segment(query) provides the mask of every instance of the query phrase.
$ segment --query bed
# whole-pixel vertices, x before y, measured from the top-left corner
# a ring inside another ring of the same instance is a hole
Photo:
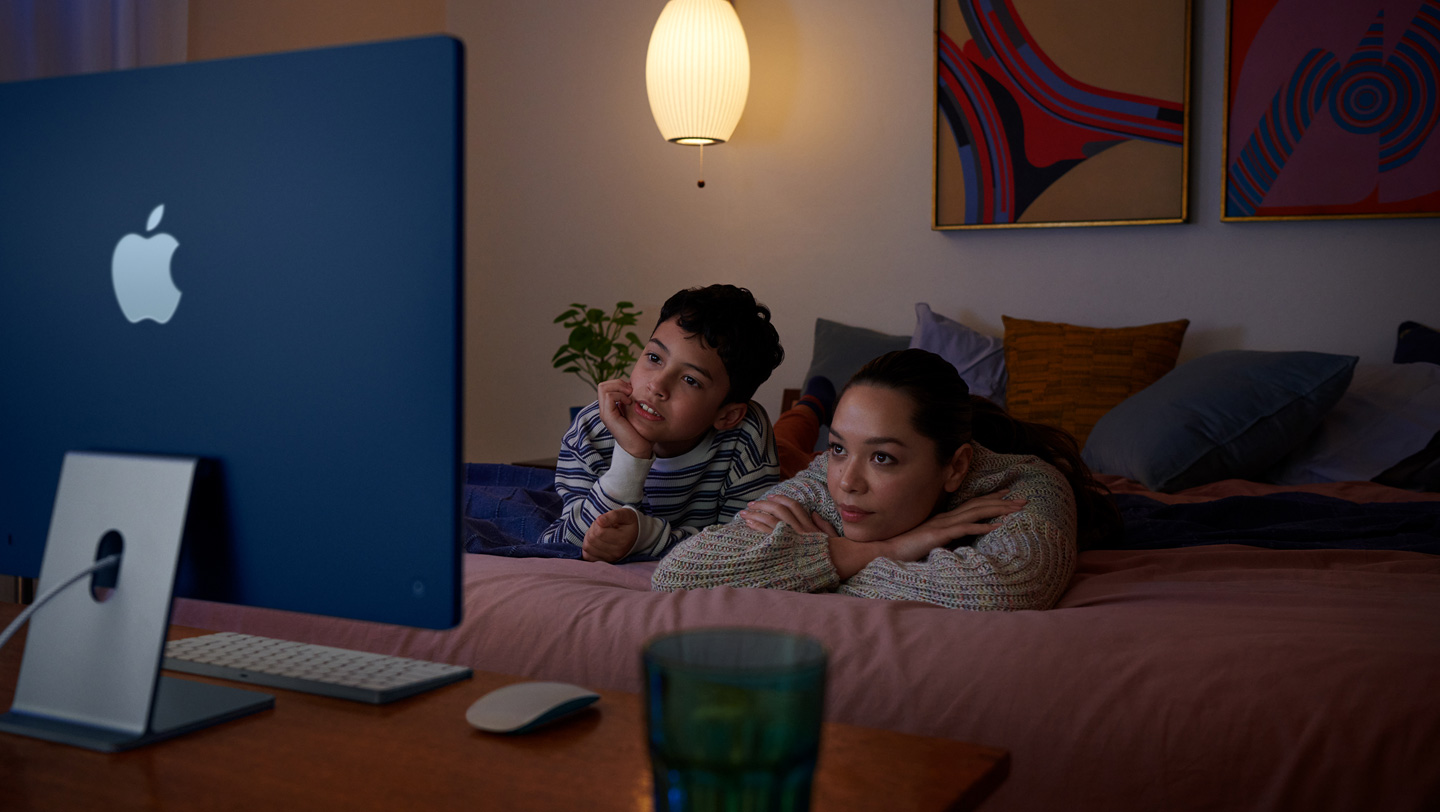
[[[640,691],[639,650],[647,638],[695,626],[754,625],[810,633],[825,642],[830,654],[826,713],[830,720],[1005,747],[1013,754],[1010,778],[985,805],[986,810],[1440,809],[1440,563],[1440,493],[1423,490],[1432,460],[1422,452],[1440,430],[1440,367],[1404,373],[1431,381],[1405,406],[1376,394],[1350,362],[1338,392],[1282,451],[1265,428],[1263,475],[1232,446],[1216,461],[1213,435],[1199,452],[1177,451],[1171,388],[1194,400],[1194,380],[1162,381],[1186,366],[1171,366],[1100,413],[1085,431],[1087,458],[1107,455],[1102,480],[1116,494],[1127,532],[1080,554],[1078,572],[1056,608],[1037,612],[973,613],[912,602],[729,588],[673,593],[650,592],[651,561],[608,566],[531,548],[528,537],[550,509],[543,470],[499,465],[468,465],[466,533],[464,571],[465,621],[454,630],[433,632],[177,599],[173,622],[454,662],[530,678],[562,680],[603,689]],[[1336,448],[1357,441],[1349,421],[1374,429],[1364,397],[1419,426],[1375,475],[1325,480],[1322,470],[1336,471]],[[1106,434],[1146,436],[1150,455],[1105,442]],[[1025,359],[1004,347],[1003,373],[1015,377]],[[1238,378],[1249,393],[1278,373],[1268,366],[1256,380]],[[1234,363],[1201,374],[1236,379]],[[999,392],[1021,393],[1023,388],[995,382]],[[1104,423],[1116,414],[1127,432]],[[1194,414],[1180,429],[1196,434]],[[1333,379],[1332,363],[1315,374]]]

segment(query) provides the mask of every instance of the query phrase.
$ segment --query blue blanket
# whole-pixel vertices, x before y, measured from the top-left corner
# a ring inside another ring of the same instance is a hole
[[[544,530],[558,518],[564,505],[561,497],[554,491],[554,470],[511,465],[466,464],[462,526],[462,541],[467,552],[516,557],[581,558],[581,548],[568,543],[546,544],[541,539]],[[626,562],[658,560],[655,556],[636,555],[625,558]]]
[[[563,502],[554,489],[554,470],[508,465],[467,463],[463,502],[462,538],[466,552],[518,557],[580,558],[580,549],[570,544],[543,544],[540,539],[543,532],[560,514]]]
[[[1440,555],[1440,502],[1354,503],[1330,497],[1296,492],[1262,496],[1237,496],[1202,503],[1169,505],[1139,495],[1121,494],[1114,497],[1124,519],[1124,533],[1095,545],[1091,549],[1156,549],[1218,544],[1239,544],[1276,549],[1327,549],[1400,550]],[[468,464],[464,492],[463,543],[468,552],[517,557],[580,558],[580,549],[571,544],[541,544],[541,533],[558,517],[563,503],[554,489],[553,470],[494,464]]]

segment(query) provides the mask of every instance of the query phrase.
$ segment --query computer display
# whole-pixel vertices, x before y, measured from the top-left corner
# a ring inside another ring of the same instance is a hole
[[[63,460],[69,450],[200,457],[209,473],[197,490],[207,516],[186,534],[176,595],[429,628],[453,627],[461,615],[458,526],[461,469],[462,217],[462,55],[457,40],[435,37],[14,83],[0,85],[0,574],[38,576]]]

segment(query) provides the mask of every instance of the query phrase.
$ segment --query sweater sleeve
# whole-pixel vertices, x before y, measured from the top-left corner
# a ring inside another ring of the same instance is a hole
[[[753,530],[739,517],[724,524],[713,525],[679,544],[660,563],[652,576],[652,587],[659,591],[673,591],[721,586],[768,588],[810,592],[832,589],[840,582],[829,557],[827,537],[823,533],[801,534],[783,522],[768,534]],[[817,475],[815,465],[795,477],[774,487],[762,496],[783,495],[825,515],[828,511],[823,467]]]
[[[867,597],[924,601],[943,606],[975,610],[1047,609],[1056,603],[1069,584],[1076,565],[1076,525],[1074,497],[1065,479],[1055,468],[1035,458],[998,455],[978,449],[974,465],[978,468],[947,507],[953,508],[969,498],[1009,487],[1013,496],[1028,499],[1027,507],[1003,519],[995,530],[954,547],[937,548],[920,562],[900,562],[884,558],[876,559],[840,587],[840,592]]]
[[[880,557],[842,583],[829,557],[828,539],[822,534],[799,534],[783,522],[769,535],[753,531],[740,519],[708,529],[676,548],[659,566],[652,577],[652,588],[665,591],[729,585],[813,592],[832,589],[862,597],[922,601],[947,607],[980,610],[1044,609],[1053,606],[1067,587],[1075,569],[1075,504],[1068,484],[1057,470],[1036,458],[993,454],[977,446],[971,472],[961,490],[950,499],[945,509],[955,508],[968,499],[1005,488],[1028,501],[1024,509],[1004,518],[993,532],[932,551],[925,560],[906,563]],[[822,456],[803,472],[770,492],[791,497],[844,531],[825,485],[826,458]]]
[[[636,542],[627,556],[659,556],[676,543],[697,533],[699,528],[671,524],[668,520],[655,516],[646,514],[637,508],[632,508],[637,514],[639,525]]]

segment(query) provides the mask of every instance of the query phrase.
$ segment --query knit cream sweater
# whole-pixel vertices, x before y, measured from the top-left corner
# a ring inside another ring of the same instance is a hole
[[[1077,527],[1075,501],[1068,483],[1055,468],[1033,456],[995,454],[975,444],[971,467],[961,488],[946,504],[947,511],[971,498],[1009,488],[1012,496],[1029,500],[1023,509],[1002,519],[997,528],[981,536],[963,538],[949,548],[939,548],[917,563],[878,558],[843,583],[830,559],[828,539],[823,533],[800,534],[783,522],[770,534],[753,531],[738,517],[725,525],[714,525],[676,546],[660,563],[651,580],[654,590],[670,591],[723,586],[770,588],[806,592],[834,591],[864,597],[923,601],[948,607],[978,610],[1046,609],[1054,605],[1068,585],[1075,568]],[[805,470],[769,492],[788,496],[827,519],[843,535],[843,524],[825,485],[828,455],[822,454]]]

